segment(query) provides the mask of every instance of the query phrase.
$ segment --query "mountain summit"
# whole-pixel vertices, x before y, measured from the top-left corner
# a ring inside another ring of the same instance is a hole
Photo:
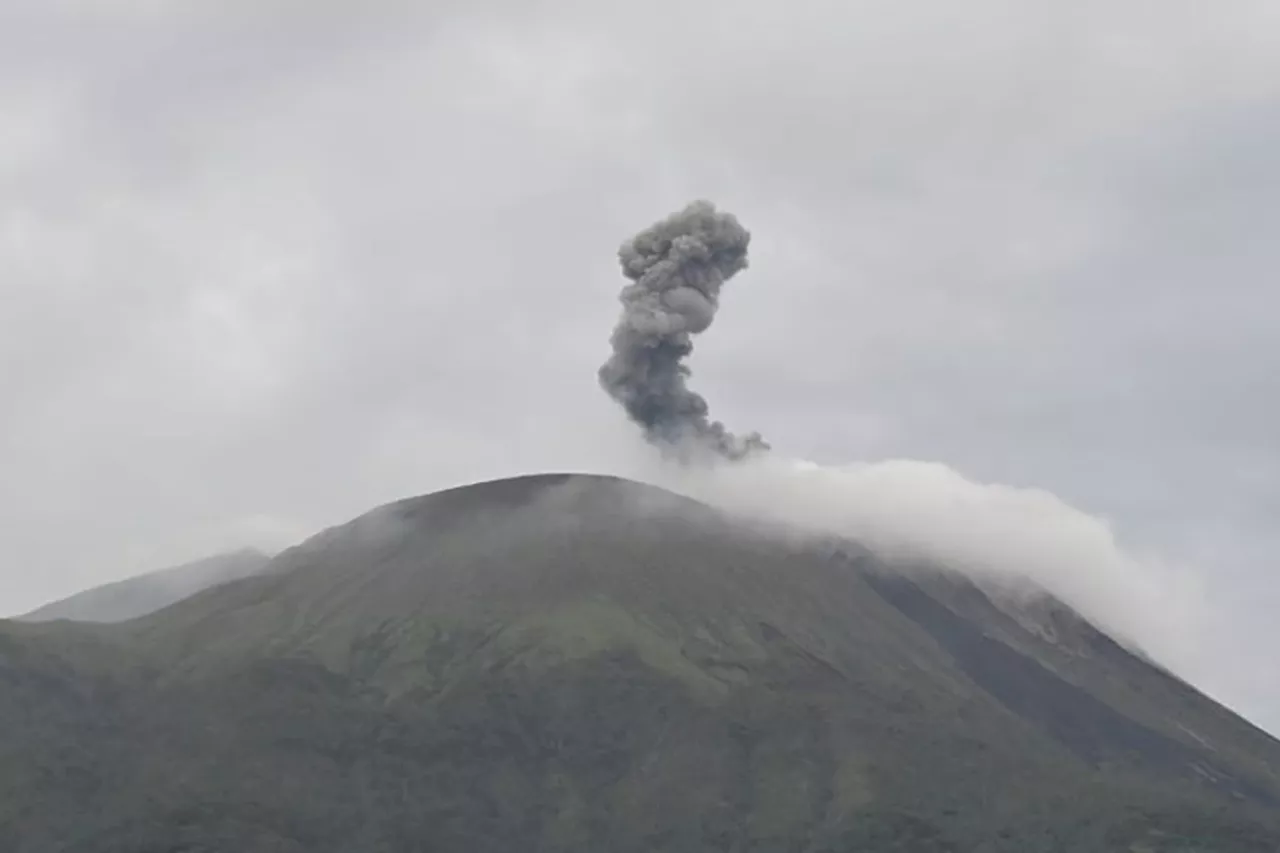
[[[1135,656],[1055,600],[1008,601],[940,568],[890,567],[860,547],[753,528],[698,502],[631,481],[583,475],[539,475],[478,484],[390,504],[284,552],[257,575],[217,586],[144,618],[117,625],[0,623],[0,848],[18,853],[136,851],[659,851],[1200,851],[1273,853],[1280,848],[1280,743],[1157,667]]]

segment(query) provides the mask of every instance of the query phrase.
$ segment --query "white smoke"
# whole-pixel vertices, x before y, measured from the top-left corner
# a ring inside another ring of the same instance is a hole
[[[852,539],[888,557],[921,560],[960,571],[984,583],[1008,584],[1012,589],[1027,580],[1060,599],[1120,641],[1139,647],[1158,661],[1179,671],[1196,668],[1197,638],[1202,620],[1201,592],[1194,575],[1151,556],[1132,553],[1121,546],[1107,521],[1076,509],[1048,491],[974,482],[944,464],[901,459],[833,466],[783,458],[775,453],[711,467],[664,468],[660,484],[753,520],[777,523],[808,533]]]

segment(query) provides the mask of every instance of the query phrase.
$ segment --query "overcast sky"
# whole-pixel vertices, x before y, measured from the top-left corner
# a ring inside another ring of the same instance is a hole
[[[1280,3],[1111,0],[873,0],[413,3],[10,0],[0,5],[0,610],[13,614],[89,585],[245,543],[275,548],[388,500],[470,480],[548,468],[607,469],[638,450],[635,432],[594,383],[618,309],[616,248],[623,238],[696,197],[711,198],[753,230],[752,268],[728,286],[716,325],[698,344],[694,385],[734,430],[760,430],[785,453],[831,463],[896,456],[943,461],[976,479],[1043,488],[1111,522],[1124,544],[1194,568],[1209,583],[1214,694],[1280,731],[1280,576],[1280,337],[1275,333],[1280,297]]]

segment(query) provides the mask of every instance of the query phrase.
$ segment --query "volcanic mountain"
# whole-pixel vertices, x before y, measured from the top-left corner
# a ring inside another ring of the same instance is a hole
[[[1019,851],[1200,851],[1272,853],[1280,848],[1280,743],[1107,636],[1054,599],[1005,599],[939,567],[891,566],[851,542],[821,542],[746,525],[705,505],[638,483],[595,476],[543,475],[484,483],[390,504],[280,554],[259,574],[212,588],[153,614],[118,625],[0,623],[0,849],[17,853],[195,853],[199,851],[503,851]]]

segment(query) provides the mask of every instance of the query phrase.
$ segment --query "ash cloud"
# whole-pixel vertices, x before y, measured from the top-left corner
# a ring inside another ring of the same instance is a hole
[[[693,349],[693,337],[710,328],[718,308],[720,291],[728,280],[746,267],[750,234],[732,214],[718,211],[712,203],[700,199],[632,237],[621,246],[618,254],[624,275],[631,281],[619,294],[624,310],[611,338],[613,353],[599,371],[600,384],[612,398],[622,405],[631,419],[643,428],[646,439],[669,454],[684,460],[708,456],[735,460],[769,448],[758,432],[738,437],[710,418],[707,400],[687,387],[691,371],[686,361]]]
[[[1150,554],[1134,554],[1122,546],[1106,521],[1076,509],[1048,491],[973,481],[941,463],[902,459],[829,466],[762,452],[769,447],[755,434],[739,438],[708,417],[707,401],[687,387],[693,337],[711,326],[723,284],[747,266],[748,232],[730,215],[702,200],[641,232],[623,245],[618,256],[631,283],[622,290],[623,315],[613,335],[614,354],[600,370],[601,384],[644,430],[647,438],[680,462],[694,457],[707,464],[666,466],[631,475],[734,513],[754,525],[769,524],[800,533],[859,542],[905,571],[914,563],[952,568],[998,594],[1033,600],[1046,592],[1070,605],[1114,637],[1189,675],[1205,676],[1209,671],[1201,654],[1207,624],[1202,589],[1193,575]]]

